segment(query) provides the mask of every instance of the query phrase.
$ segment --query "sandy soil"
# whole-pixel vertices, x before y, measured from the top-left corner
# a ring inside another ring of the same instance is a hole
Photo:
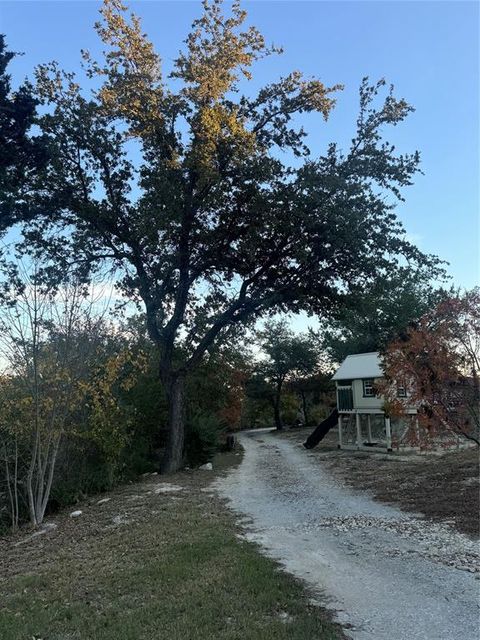
[[[328,598],[340,621],[349,626],[351,637],[361,640],[475,640],[479,635],[479,585],[480,555],[477,543],[449,526],[408,514],[397,508],[376,501],[366,492],[352,490],[319,459],[317,453],[305,451],[295,439],[274,437],[271,433],[249,432],[240,437],[246,455],[241,466],[216,485],[216,491],[230,500],[233,508],[251,519],[247,536],[258,542],[269,555],[281,561],[286,569]]]

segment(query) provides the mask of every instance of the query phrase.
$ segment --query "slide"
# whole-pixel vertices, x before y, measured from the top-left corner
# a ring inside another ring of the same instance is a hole
[[[335,426],[338,422],[338,411],[336,407],[329,416],[318,425],[312,433],[303,444],[306,449],[311,449],[315,447],[325,436],[331,428]]]

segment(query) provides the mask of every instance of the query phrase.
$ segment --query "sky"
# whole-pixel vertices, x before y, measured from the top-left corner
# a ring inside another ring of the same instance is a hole
[[[408,1],[389,2],[381,0],[371,2],[273,1],[254,0],[244,3],[249,21],[260,29],[268,42],[283,46],[285,54],[266,59],[257,65],[251,91],[295,69],[319,78],[327,85],[345,84],[344,90],[338,94],[336,107],[327,124],[319,117],[308,117],[309,145],[314,155],[323,153],[331,140],[346,148],[353,135],[358,108],[358,88],[364,75],[374,81],[382,77],[394,85],[396,97],[404,97],[416,110],[406,121],[390,131],[385,137],[401,151],[420,150],[424,175],[417,175],[414,185],[403,191],[406,201],[398,205],[397,212],[405,227],[408,237],[424,251],[435,254],[449,262],[448,270],[455,285],[469,288],[479,283],[479,270],[479,6],[478,2]],[[97,55],[102,49],[92,26],[98,17],[99,1],[0,1],[0,32],[5,33],[9,49],[24,52],[9,66],[15,83],[31,76],[37,64],[55,59],[67,70],[79,71],[80,49],[87,49]],[[128,3],[141,16],[144,29],[154,42],[167,71],[178,52],[193,20],[201,11],[201,1],[150,1]]]

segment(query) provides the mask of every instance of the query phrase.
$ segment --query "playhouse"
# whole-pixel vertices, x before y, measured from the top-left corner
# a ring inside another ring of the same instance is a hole
[[[410,428],[418,429],[417,412],[415,407],[408,408],[406,418],[392,420],[384,411],[384,399],[375,392],[375,382],[383,377],[380,354],[376,352],[370,353],[349,355],[342,363],[332,378],[336,384],[336,394],[338,415],[338,448],[353,448],[358,449],[376,447],[391,451],[393,447],[399,446]],[[398,397],[407,397],[407,390],[398,384],[397,389]]]

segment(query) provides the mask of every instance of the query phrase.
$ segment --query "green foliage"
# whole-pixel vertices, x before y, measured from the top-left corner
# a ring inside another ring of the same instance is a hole
[[[239,427],[242,400],[244,393],[244,382],[250,365],[249,356],[241,345],[237,344],[231,345],[226,343],[221,350],[212,350],[195,371],[187,378],[187,395],[189,411],[193,414],[198,413],[207,413],[215,416],[226,424],[231,431]]]
[[[319,350],[315,336],[310,333],[302,335],[294,333],[285,321],[271,321],[266,323],[264,329],[258,333],[261,348],[265,357],[258,367],[258,373],[265,378],[265,384],[269,385],[268,393],[265,398],[271,398],[275,425],[278,429],[282,429],[282,390],[285,383],[298,381],[313,374],[319,365]],[[294,411],[290,404],[287,420],[291,423],[297,422],[299,410]],[[261,387],[257,381],[256,386],[256,393],[261,392]]]
[[[321,371],[312,376],[299,377],[289,381],[287,386],[288,390],[297,394],[301,400],[301,406],[306,425],[312,425],[317,424],[324,417],[329,414],[332,407],[335,406],[335,386],[331,379],[331,372],[323,372]]]
[[[382,137],[385,130],[402,122],[413,109],[403,98],[395,98],[383,79],[372,85],[365,77],[359,90],[359,114],[350,147],[344,151],[332,142],[323,156],[312,158],[299,116],[308,113],[327,120],[341,86],[326,87],[319,79],[306,79],[297,70],[260,88],[256,95],[244,90],[242,81],[251,79],[254,62],[280,51],[266,46],[264,38],[254,26],[245,26],[246,14],[235,1],[229,10],[219,1],[203,3],[203,14],[195,21],[168,79],[162,73],[161,59],[135,16],[130,15],[119,0],[105,0],[95,28],[102,42],[103,57],[99,62],[83,51],[87,77],[95,82],[86,83],[54,62],[37,68],[36,96],[44,107],[39,125],[51,152],[46,175],[37,175],[37,216],[26,218],[24,251],[39,250],[54,256],[62,266],[74,258],[94,271],[114,267],[124,294],[144,303],[149,337],[157,348],[159,373],[166,390],[200,368],[211,348],[220,346],[231,329],[280,312],[303,310],[321,315],[341,308],[352,292],[367,291],[379,276],[396,272],[400,261],[407,261],[432,276],[440,272],[437,258],[423,254],[407,240],[393,209],[416,174],[420,160],[418,152],[400,154]],[[181,452],[174,444],[183,440],[183,426],[179,419],[166,426],[181,432],[168,440],[164,468],[174,470],[181,464]],[[280,160],[294,156],[303,159],[297,166]],[[12,216],[23,217],[20,200]],[[167,393],[170,404],[184,395]]]
[[[383,350],[390,341],[398,337],[414,322],[446,296],[445,290],[434,290],[425,275],[413,269],[405,268],[386,277],[379,278],[368,291],[363,291],[351,296],[346,305],[330,318],[323,333],[323,345],[334,362],[341,362],[347,355]]]
[[[45,140],[40,136],[36,137],[29,135],[36,120],[36,109],[38,101],[30,84],[25,83],[14,92],[11,89],[11,80],[7,70],[8,65],[17,54],[7,50],[4,36],[0,34],[0,147],[1,151],[0,166],[0,232],[16,221],[20,217],[24,219],[32,215],[31,206],[28,196],[28,190],[46,164],[47,156]]]
[[[109,490],[120,481],[124,479],[119,471],[119,465],[108,459],[98,447],[84,439],[69,438],[64,441],[64,445],[60,454],[50,498],[48,510],[53,511],[76,503],[86,496]]]
[[[186,462],[193,467],[210,461],[218,450],[220,445],[220,436],[226,431],[226,425],[221,423],[218,418],[210,414],[200,413],[192,415],[187,421],[186,435],[185,456]]]
[[[325,403],[313,405],[310,409],[310,413],[311,423],[315,425],[319,424],[322,421],[331,413],[332,407]]]
[[[289,327],[286,321],[270,322],[266,323],[264,329],[258,332],[260,346],[267,359],[259,366],[266,378],[275,383],[310,375],[314,372],[319,362],[319,350],[314,337],[309,334],[295,334]]]
[[[243,416],[242,426],[247,428],[272,426],[272,411],[274,400],[275,391],[273,386],[267,381],[260,371],[256,370],[252,374],[247,380],[245,387],[246,401]]]
[[[285,423],[289,425],[294,425],[300,418],[300,412],[301,408],[298,396],[292,393],[285,392],[282,394],[280,406],[282,418]]]

